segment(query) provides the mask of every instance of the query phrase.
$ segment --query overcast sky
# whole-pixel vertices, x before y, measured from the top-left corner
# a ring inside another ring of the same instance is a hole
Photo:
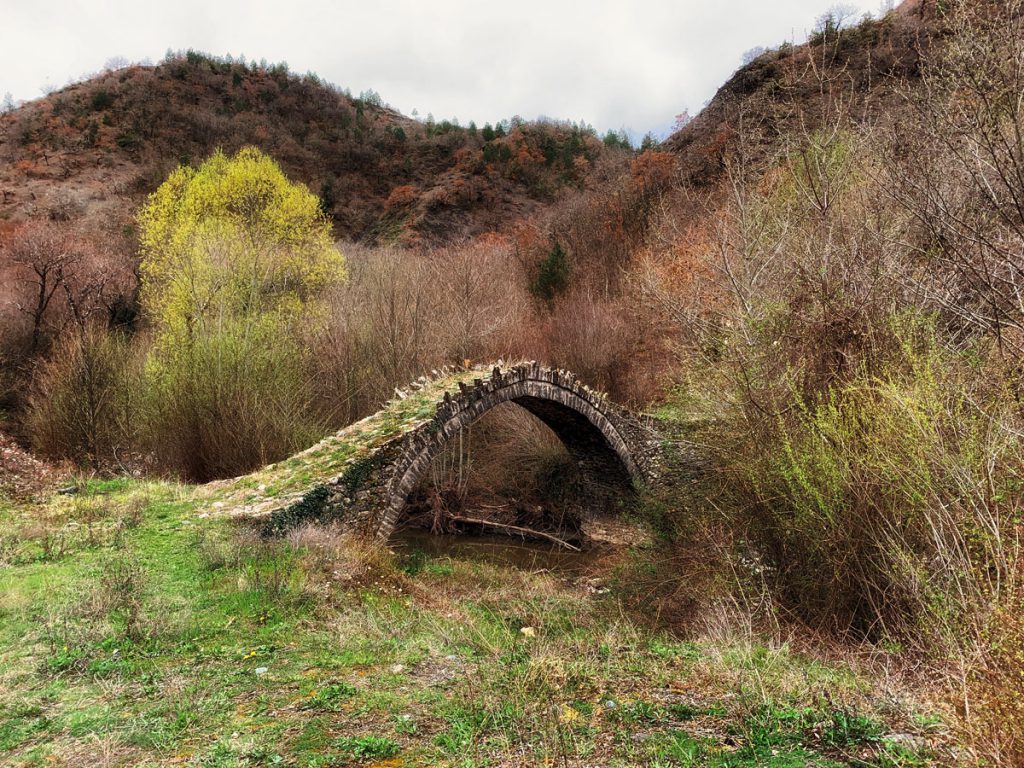
[[[635,135],[665,131],[684,107],[695,114],[740,64],[744,50],[791,40],[802,42],[818,16],[837,0],[648,0],[641,2],[594,0],[390,0],[289,2],[277,0],[0,0],[0,96],[9,91],[16,100],[29,100],[100,68],[113,57],[159,61],[168,49],[194,49],[216,54],[287,62],[294,72],[312,71],[355,94],[371,88],[400,111],[482,124],[517,114],[529,119],[540,115],[589,122],[600,130],[626,128]],[[879,1],[843,4],[877,12]]]

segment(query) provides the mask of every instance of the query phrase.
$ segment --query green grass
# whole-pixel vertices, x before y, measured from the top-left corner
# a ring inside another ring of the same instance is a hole
[[[80,493],[31,506],[0,502],[0,535],[10,542],[0,572],[0,752],[5,766],[98,764],[97,754],[112,765],[471,766],[573,764],[677,766],[926,765],[931,758],[886,739],[894,728],[930,733],[938,727],[934,715],[920,706],[894,725],[892,712],[871,698],[869,681],[846,665],[805,658],[787,648],[676,640],[629,611],[615,594],[594,594],[556,575],[420,553],[403,565],[385,553],[269,542],[246,536],[218,517],[203,517],[191,489],[170,484],[119,480],[85,483]],[[40,541],[57,530],[66,537],[59,554]]]

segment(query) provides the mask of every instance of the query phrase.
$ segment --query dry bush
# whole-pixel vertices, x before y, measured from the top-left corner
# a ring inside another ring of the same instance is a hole
[[[0,535],[0,566],[6,566],[14,564],[22,538],[19,534],[11,533],[4,533]]]
[[[431,327],[438,297],[427,277],[429,265],[417,253],[391,248],[372,249],[350,244],[343,248],[349,273],[347,284],[337,287],[329,297],[327,326],[313,338],[315,381],[321,385],[317,394],[320,409],[332,424],[344,424],[371,413],[390,396],[395,387],[403,386],[439,362]]]
[[[301,554],[303,571],[314,577],[313,588],[334,584],[346,589],[355,589],[372,585],[379,587],[383,585],[400,588],[402,583],[401,574],[397,571],[393,553],[379,543],[345,531],[337,525],[306,524],[290,531],[287,537],[288,546]]]
[[[243,531],[227,535],[207,527],[201,527],[197,531],[194,545],[205,568],[210,571],[216,571],[226,568],[239,569],[243,553],[249,550],[259,543],[259,537],[251,531]]]
[[[561,481],[571,477],[572,460],[558,437],[538,418],[516,404],[506,403],[492,409],[472,426],[473,433],[469,449],[470,461],[467,494],[470,498],[485,499],[490,494],[508,496],[516,494],[525,499],[543,499],[555,501],[568,490]]]
[[[66,555],[84,550],[105,547],[120,548],[124,543],[125,532],[141,523],[142,510],[132,501],[127,502],[123,508],[111,508],[106,497],[88,494],[72,496],[67,504],[49,511],[42,510],[33,521],[19,528],[17,537],[23,542],[38,547],[43,560],[58,560]],[[144,496],[137,496],[138,504],[145,505]]]
[[[577,292],[564,299],[547,319],[545,333],[549,346],[549,359],[553,364],[573,371],[591,385],[608,392],[621,392],[628,377],[627,362],[635,341],[630,332],[621,304],[596,299],[590,294]]]
[[[138,642],[166,629],[166,617],[152,607],[147,591],[145,569],[136,555],[130,552],[120,552],[103,556],[98,562],[99,572],[88,588],[71,593],[57,592],[45,607],[45,614],[36,617],[49,652],[43,663],[47,671],[59,673],[66,671],[84,672],[95,658],[102,642],[111,638],[130,643]]]
[[[963,697],[953,700],[961,709],[964,734],[982,759],[995,766],[1018,766],[1024,764],[1024,662],[1024,620],[1020,609],[1024,602],[1024,571],[1019,571],[1014,585],[1005,591],[1005,597],[991,614],[983,632],[982,659],[970,668]]]
[[[576,464],[556,435],[538,418],[514,403],[506,403],[493,408],[447,444],[431,465],[431,470],[412,494],[411,509],[412,522],[439,531],[446,528],[448,515],[465,516],[513,525],[524,525],[534,530],[572,531],[578,529],[580,521],[578,472]]]
[[[529,311],[529,303],[522,276],[509,248],[502,243],[470,242],[430,252],[427,256],[430,266],[430,283],[438,293],[436,308],[436,332],[445,362],[486,361],[509,357],[509,344]]]
[[[1018,557],[1014,550],[995,551],[1020,495],[1013,491],[1014,419],[1002,392],[981,386],[962,351],[943,350],[944,339],[914,307],[915,294],[907,289],[900,240],[905,219],[880,207],[872,144],[838,114],[832,127],[794,138],[793,150],[778,164],[749,175],[744,169],[726,168],[735,193],[720,213],[708,256],[729,299],[716,326],[697,326],[694,356],[711,373],[702,375],[705,392],[724,386],[732,419],[715,435],[734,504],[777,570],[779,597],[806,621],[824,629],[877,639],[894,636],[922,641],[921,650],[946,652],[962,649],[956,630],[982,610],[992,585],[985,574],[1006,574]],[[1006,499],[995,505],[979,488],[1005,487]],[[983,343],[969,352],[987,359]]]
[[[344,424],[371,413],[390,397],[393,390],[442,365],[493,360],[511,355],[529,306],[517,266],[502,244],[472,242],[423,253],[395,248],[369,248],[351,244],[344,248],[350,275],[346,285],[337,287],[329,298],[328,323],[311,339],[319,408],[331,424]]]
[[[27,428],[35,448],[45,455],[89,464],[95,469],[117,467],[127,460],[134,442],[136,399],[139,395],[138,378],[138,361],[123,335],[90,325],[78,333],[70,334],[60,341],[49,358],[37,370],[28,400]]]
[[[49,201],[47,208],[47,215],[50,220],[56,222],[64,222],[73,221],[81,217],[85,211],[85,204],[78,196],[67,190],[61,190],[54,194]]]
[[[113,624],[120,636],[133,641],[141,639],[145,631],[142,612],[144,607],[145,575],[143,567],[137,558],[130,554],[123,554],[109,559],[104,563],[98,590],[94,593],[92,608],[96,614],[104,616]]]
[[[61,559],[72,550],[74,543],[69,531],[63,526],[58,527],[48,520],[40,520],[20,528],[16,538],[22,542],[34,542],[40,547],[42,560],[49,562],[57,561]]]
[[[396,208],[403,208],[409,206],[418,199],[419,192],[414,185],[400,185],[393,188],[389,194],[385,202],[385,210],[390,211]]]
[[[121,324],[129,315],[136,280],[129,261],[121,252],[112,252],[107,239],[73,225],[36,220],[14,228],[0,237],[0,354],[4,367],[0,375],[0,404],[11,408],[13,426],[22,436],[31,439],[31,429],[23,423],[34,368],[42,362],[55,344],[62,348],[54,354],[67,358],[69,349],[77,343],[82,344],[88,328],[105,324]],[[54,451],[58,456],[78,453],[78,447],[69,445]]]
[[[11,294],[9,301],[29,326],[27,347],[17,351],[30,356],[45,350],[52,341],[61,337],[66,331],[81,327],[95,318],[112,319],[116,306],[129,301],[135,285],[135,277],[130,261],[120,254],[108,252],[96,234],[67,224],[33,220],[0,239],[0,271]],[[10,347],[14,342],[7,334],[13,327],[6,327],[0,343]]]
[[[32,328],[29,318],[18,311],[14,295],[16,286],[9,272],[0,267],[0,326],[3,330],[0,340],[0,410],[12,412],[16,412],[22,408],[24,400],[23,385],[27,360],[25,351],[30,348]],[[9,431],[8,416],[6,412],[0,419],[0,425]]]
[[[148,494],[144,493],[138,493],[130,496],[118,510],[118,523],[121,528],[128,529],[137,529],[142,523],[144,518],[144,514],[151,504],[151,500]]]
[[[551,311],[542,313],[533,321],[532,335],[523,335],[529,345],[522,350],[526,355],[572,371],[581,377],[587,384],[607,393],[616,400],[636,404],[648,402],[659,394],[662,374],[666,362],[658,328],[651,323],[647,312],[633,303],[631,297],[603,298],[589,292],[576,290],[560,300]]]
[[[913,281],[924,302],[941,312],[951,332],[966,335],[991,333],[1005,356],[1018,361],[1024,349],[1024,146],[1021,142],[1024,117],[1024,5],[1018,0],[979,2],[955,0],[941,14],[942,43],[924,57],[921,85],[905,95],[912,110],[910,118],[894,127],[885,148],[886,176],[883,189],[911,219],[909,243],[914,266]]]

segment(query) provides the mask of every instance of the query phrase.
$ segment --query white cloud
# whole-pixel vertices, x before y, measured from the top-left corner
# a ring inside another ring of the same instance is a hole
[[[10,91],[16,99],[36,99],[45,85],[57,86],[103,66],[112,57],[159,60],[167,50],[192,48],[215,54],[243,54],[250,59],[288,62],[293,71],[311,71],[356,93],[371,87],[398,110],[485,123],[518,114],[529,119],[540,115],[591,122],[600,130],[625,127],[636,133],[667,127],[684,107],[696,113],[739,64],[744,50],[804,39],[815,20],[834,0],[738,0],[712,3],[705,0],[653,0],[637,4],[599,0],[519,0],[514,3],[479,0],[383,0],[364,2],[317,0],[291,5],[275,0],[53,0],[47,3],[0,0],[0,94]]]

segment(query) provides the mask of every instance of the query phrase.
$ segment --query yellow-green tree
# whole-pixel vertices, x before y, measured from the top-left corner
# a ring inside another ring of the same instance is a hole
[[[156,332],[147,364],[151,448],[162,461],[196,480],[240,472],[285,454],[311,439],[319,428],[306,387],[306,351],[301,339],[321,315],[321,296],[326,288],[344,278],[344,260],[332,243],[330,226],[320,211],[318,199],[303,186],[289,181],[273,160],[252,147],[230,157],[218,152],[198,168],[179,167],[151,197],[139,213],[143,306]]]

